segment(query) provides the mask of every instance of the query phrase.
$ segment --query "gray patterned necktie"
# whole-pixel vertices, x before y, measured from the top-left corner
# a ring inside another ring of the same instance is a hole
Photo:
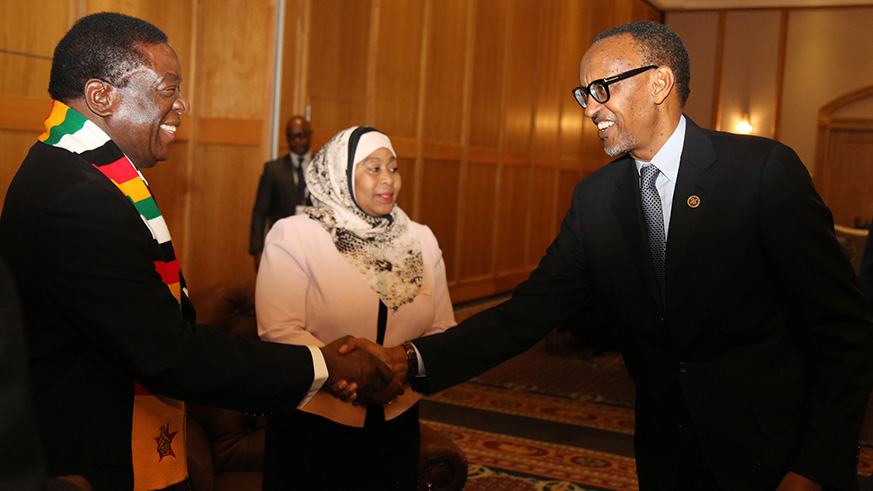
[[[655,184],[660,171],[655,165],[646,165],[641,168],[641,204],[648,237],[649,246],[662,300],[665,301],[665,268],[666,246],[664,221],[660,197]]]

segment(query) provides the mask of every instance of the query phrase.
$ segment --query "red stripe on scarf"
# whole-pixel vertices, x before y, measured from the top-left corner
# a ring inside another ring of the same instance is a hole
[[[151,395],[151,392],[150,392],[139,384],[135,382],[135,395]]]
[[[164,283],[168,285],[174,284],[180,282],[180,266],[178,260],[174,259],[173,261],[168,262],[154,261],[155,268],[161,276]]]
[[[101,166],[93,165],[102,173],[120,185],[132,179],[139,177],[133,166],[127,158],[128,157],[122,157],[114,162]]]

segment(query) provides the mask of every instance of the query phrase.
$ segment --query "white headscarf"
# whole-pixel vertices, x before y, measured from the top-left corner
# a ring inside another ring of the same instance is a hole
[[[383,145],[394,153],[387,136],[370,127],[352,127],[338,133],[317,152],[305,172],[305,178],[314,206],[303,209],[305,213],[318,222],[331,234],[333,241],[341,255],[367,282],[386,306],[395,311],[415,298],[421,289],[423,265],[420,243],[407,215],[396,204],[388,215],[376,217],[366,214],[353,198],[354,172],[355,164]],[[372,132],[378,133],[364,138],[362,151],[379,144],[358,158],[356,151],[362,136]]]

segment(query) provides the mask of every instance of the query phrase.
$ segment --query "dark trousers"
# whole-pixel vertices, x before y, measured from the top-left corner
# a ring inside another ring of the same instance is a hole
[[[409,491],[417,489],[417,472],[420,441],[419,412],[417,404],[396,418],[385,422],[383,407],[377,406],[368,408],[364,428],[359,428],[342,425],[322,417],[298,410],[290,414],[272,416],[267,427],[265,449],[264,491],[305,491],[310,490]]]

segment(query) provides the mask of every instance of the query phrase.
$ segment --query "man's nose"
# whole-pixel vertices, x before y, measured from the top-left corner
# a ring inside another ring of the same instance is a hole
[[[183,95],[179,94],[179,96],[174,104],[174,108],[180,115],[184,115],[188,113],[190,109],[190,106],[187,100]]]
[[[586,117],[591,118],[596,114],[598,109],[603,105],[596,101],[593,97],[589,96],[586,102],[586,106],[584,109],[584,113]]]

